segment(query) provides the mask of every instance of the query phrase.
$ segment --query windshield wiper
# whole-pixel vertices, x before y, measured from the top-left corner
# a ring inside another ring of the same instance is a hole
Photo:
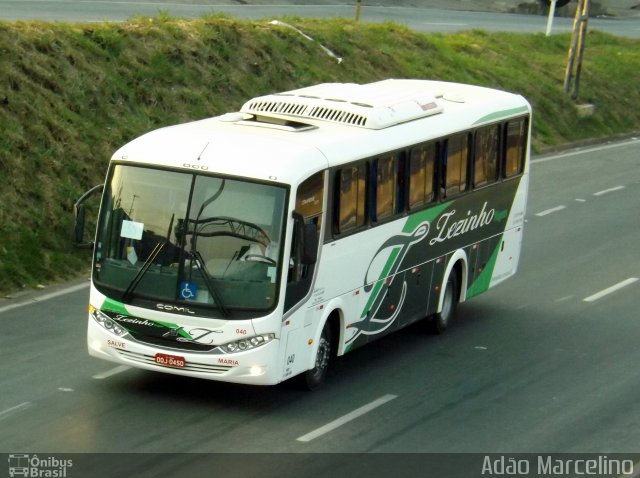
[[[217,191],[210,197],[203,202],[200,207],[194,222],[191,244],[191,254],[198,269],[202,276],[208,291],[211,295],[218,309],[224,317],[229,317],[229,311],[225,306],[210,279],[210,277],[201,254],[197,249],[198,226],[200,218],[204,211],[208,206],[219,198],[223,191],[226,183],[226,179],[222,179],[221,183]],[[191,269],[189,272],[189,277],[191,277]],[[188,230],[188,221],[187,223],[187,232]]]
[[[169,241],[170,243],[170,236],[175,216],[173,213],[170,223],[166,238],[162,243],[158,242],[141,267],[131,281],[122,296],[122,302],[127,303],[131,297],[134,291],[156,258],[164,248]]]
[[[226,308],[210,279],[210,277],[205,265],[203,258],[199,251],[192,251],[191,253],[194,259],[196,265],[200,271],[208,291],[211,295],[213,299],[215,304],[221,313],[224,317],[228,317],[230,314],[229,310]]]

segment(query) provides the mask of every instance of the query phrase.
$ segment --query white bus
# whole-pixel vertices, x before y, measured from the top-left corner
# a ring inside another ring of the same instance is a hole
[[[457,305],[514,275],[519,259],[527,195],[531,107],[521,95],[463,84],[418,80],[386,80],[368,84],[323,84],[252,99],[237,112],[153,131],[130,142],[113,155],[105,182],[95,238],[88,324],[88,348],[90,355],[134,367],[208,379],[249,384],[276,384],[295,376],[311,390],[323,382],[331,361],[357,347],[421,319],[437,334],[447,329]],[[76,205],[76,240],[81,242],[84,223],[84,196]]]

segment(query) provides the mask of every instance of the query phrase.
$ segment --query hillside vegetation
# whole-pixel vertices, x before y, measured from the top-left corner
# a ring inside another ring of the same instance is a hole
[[[89,187],[102,182],[110,156],[122,144],[148,130],[170,124],[203,118],[239,108],[246,99],[265,93],[296,88],[320,82],[367,82],[388,78],[424,78],[473,83],[522,93],[534,106],[534,147],[539,150],[589,138],[598,138],[640,130],[640,89],[637,82],[640,65],[640,41],[612,37],[595,32],[588,37],[579,99],[595,104],[595,115],[578,119],[573,102],[561,94],[569,36],[524,35],[475,31],[456,34],[417,34],[395,24],[363,25],[344,20],[319,21],[295,18],[286,20],[318,41],[312,42],[290,28],[265,22],[242,22],[223,17],[208,17],[192,22],[162,16],[136,19],[125,23],[71,24],[32,22],[0,23],[0,290],[4,293],[24,287],[64,279],[87,269],[90,253],[76,250],[70,244],[73,202]],[[319,41],[345,60],[340,64],[317,45]]]

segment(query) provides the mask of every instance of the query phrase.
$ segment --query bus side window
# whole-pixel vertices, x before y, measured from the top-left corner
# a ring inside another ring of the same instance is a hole
[[[394,154],[376,160],[374,169],[376,176],[375,207],[375,220],[378,221],[391,217],[399,212],[398,203],[399,196],[398,193],[398,156]]]
[[[523,167],[523,163],[526,150],[526,141],[528,124],[526,118],[517,119],[509,121],[505,126],[505,150],[504,177],[508,178],[516,176],[522,173]]]
[[[410,211],[414,211],[423,207],[434,199],[434,174],[436,154],[436,143],[425,144],[412,149],[409,158],[409,165],[408,169],[409,179],[408,206]]]
[[[336,232],[340,234],[352,231],[364,225],[366,220],[365,210],[366,198],[366,176],[367,172],[366,163],[362,163],[358,165],[348,166],[338,171],[337,176],[336,198],[337,200],[337,217]]]
[[[447,141],[445,156],[445,179],[444,192],[446,198],[466,191],[467,185],[468,155],[469,150],[468,143],[468,133],[451,136]]]
[[[477,130],[474,139],[474,180],[473,182],[474,188],[480,187],[497,181],[498,177],[499,137],[499,125],[494,125]]]

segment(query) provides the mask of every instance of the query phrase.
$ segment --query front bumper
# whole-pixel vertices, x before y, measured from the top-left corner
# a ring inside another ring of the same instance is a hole
[[[89,316],[87,340],[88,351],[91,356],[137,368],[204,379],[255,385],[271,385],[279,383],[282,379],[282,367],[279,360],[280,341],[276,339],[257,348],[232,354],[216,354],[164,348],[141,343],[129,337],[118,337],[108,332]],[[156,362],[157,353],[184,358],[184,367],[162,366]]]

